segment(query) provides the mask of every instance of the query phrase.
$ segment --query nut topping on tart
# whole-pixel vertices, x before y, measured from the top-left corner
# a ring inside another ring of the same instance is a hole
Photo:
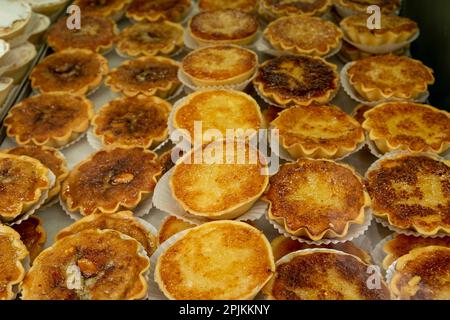
[[[176,22],[182,21],[188,14],[191,8],[191,0],[134,0],[130,6],[127,11],[126,16],[134,20],[139,21],[146,20],[151,22],[161,20],[168,20]]]
[[[275,49],[290,53],[295,55],[302,54],[317,56],[325,56],[336,50],[340,46],[343,35],[342,31],[335,25],[331,22],[316,17],[300,16],[290,16],[280,18],[270,23],[264,32],[264,36]]]
[[[33,70],[30,76],[32,88],[38,90],[42,93],[53,92],[65,92],[83,95],[88,94],[100,86],[103,76],[108,73],[108,62],[103,56],[86,49],[67,49],[50,55],[38,64]]]
[[[13,225],[12,227],[20,236],[21,241],[23,242],[27,249],[29,253],[30,261],[32,263],[42,250],[47,238],[47,234],[42,225],[42,222],[40,218],[34,215],[33,215],[23,221],[19,224]]]
[[[134,97],[121,98],[113,100],[99,110],[99,111],[92,121],[94,135],[98,137],[106,147],[115,146],[151,148],[155,147],[167,138],[168,132],[167,123],[171,107],[169,103],[164,100],[157,97],[148,97],[143,95],[139,95]]]
[[[85,216],[96,213],[111,213],[126,209],[134,209],[153,192],[157,179],[161,172],[161,167],[157,161],[156,153],[139,148],[117,148],[99,151],[77,165],[71,172],[63,184],[61,192],[61,198],[68,210],[74,212],[78,211]]]
[[[228,9],[235,9],[239,10],[243,12],[252,13],[258,5],[257,0],[234,0],[230,1],[216,0],[199,0],[198,4],[200,11],[208,11]]]
[[[21,145],[31,144],[55,147],[61,147],[73,141],[86,131],[89,126],[89,122],[93,115],[93,106],[91,102],[84,97],[67,93],[58,92],[54,92],[33,96],[22,101],[11,109],[4,121],[8,136],[14,138],[17,143]]]
[[[260,12],[265,19],[270,20],[274,20],[282,16],[299,15],[316,16],[320,16],[327,12],[330,8],[332,4],[331,0],[260,0]]]
[[[72,3],[78,6],[83,14],[83,23],[85,23],[84,18],[88,16],[88,15],[113,18],[115,20],[119,20],[127,6],[131,3],[132,0],[76,0]]]
[[[288,107],[294,105],[326,104],[332,99],[339,88],[339,76],[337,72],[337,66],[327,62],[323,59],[309,56],[284,56],[268,60],[261,65],[254,81],[255,87],[262,96],[282,107]]]
[[[428,156],[420,154],[405,154],[401,153],[378,160],[372,169],[367,172],[367,187],[372,200],[372,209],[375,215],[386,220],[392,226],[402,230],[413,231],[426,236],[435,235],[440,232],[450,233],[450,161],[437,159],[433,156]]]
[[[450,115],[448,112],[426,105],[404,102],[406,103],[384,103],[373,108],[364,114],[365,120],[363,123],[363,127],[368,133],[369,140],[374,143],[379,152],[384,153],[396,150],[405,150],[417,152],[425,152],[442,153],[449,149],[450,145]]]
[[[148,56],[126,61],[119,66],[111,71],[104,82],[115,92],[120,92],[127,96],[134,96],[140,94],[151,96],[155,95],[164,98],[170,97],[177,91],[181,84],[177,75],[179,67],[179,63],[170,59],[162,57],[156,57]]]

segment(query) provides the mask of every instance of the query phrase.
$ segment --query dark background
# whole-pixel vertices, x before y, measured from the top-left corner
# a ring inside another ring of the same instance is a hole
[[[413,44],[411,50],[413,57],[422,61],[428,66],[435,70],[436,83],[430,89],[431,94],[430,99],[430,103],[439,108],[450,110],[450,0],[403,0],[402,15],[409,17],[418,22],[421,32],[421,36]]]

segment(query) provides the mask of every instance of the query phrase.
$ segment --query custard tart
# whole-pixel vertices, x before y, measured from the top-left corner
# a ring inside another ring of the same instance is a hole
[[[245,93],[232,90],[209,90],[207,91],[198,91],[189,95],[178,105],[173,116],[173,125],[174,129],[178,129],[187,130],[192,144],[195,141],[204,143],[212,140],[215,138],[206,136],[207,131],[215,130],[220,132],[224,138],[227,134],[227,130],[241,130],[235,134],[243,138],[248,138],[257,134],[257,130],[263,126],[263,121],[259,106],[253,98]],[[201,132],[196,131],[195,122],[201,122]],[[196,137],[196,133],[202,133],[200,137]]]
[[[88,49],[98,53],[105,53],[112,48],[114,40],[118,32],[117,27],[113,21],[109,19],[96,16],[87,16],[83,16],[81,27],[80,29],[70,29],[66,27],[67,19],[65,17],[56,22],[50,29],[47,36],[47,41],[50,47],[55,51],[61,51],[65,49]]]
[[[119,67],[112,69],[106,78],[105,84],[110,87],[113,92],[118,92],[122,93],[126,96],[135,96],[139,94],[143,94],[147,96],[157,96],[163,98],[171,97],[180,88],[181,84],[178,78],[179,63],[169,58],[149,56],[123,62]]]
[[[32,10],[29,4],[23,1],[2,1],[1,5],[2,7],[1,15],[0,32],[0,39],[3,39],[9,42],[15,38],[20,36],[24,34],[26,30],[27,25],[31,22]]]
[[[160,55],[168,56],[178,52],[184,45],[183,34],[183,29],[181,25],[163,20],[165,21],[149,22],[142,22],[134,24],[123,29],[117,38],[116,45],[116,50],[119,55],[127,57],[151,56]]]
[[[12,228],[20,235],[20,239],[26,247],[29,253],[30,262],[32,263],[42,250],[47,238],[47,234],[42,225],[42,220],[38,217],[33,215],[23,221],[19,224],[13,225]]]
[[[188,27],[190,36],[200,45],[203,46],[211,44],[222,44],[229,43],[241,45],[247,45],[251,43],[255,40],[258,30],[258,21],[253,15],[234,9],[226,9],[203,12],[201,12],[190,19]]]
[[[68,1],[69,0],[26,0],[27,3],[29,3],[34,13],[39,13],[50,17],[61,10],[65,6]]]
[[[22,101],[11,109],[4,121],[8,136],[14,138],[17,144],[22,145],[32,144],[41,146],[60,147],[64,146],[72,142],[85,133],[89,126],[89,122],[93,115],[93,104],[88,100],[82,96],[59,92],[54,92],[33,96]]]
[[[340,22],[340,26],[348,38],[355,43],[370,46],[377,46],[401,43],[407,41],[417,34],[419,30],[417,23],[409,18],[392,15],[381,15],[380,19],[381,23],[381,27],[376,29],[369,29],[367,26],[368,15],[362,14],[364,15],[356,15],[347,17]]]
[[[390,283],[390,287],[394,296],[401,300],[450,300],[450,248],[438,246],[430,246],[422,248],[414,249],[408,254],[402,257],[398,260]]]
[[[157,245],[155,236],[142,223],[133,216],[133,212],[129,211],[121,211],[114,213],[99,213],[90,215],[79,220],[58,232],[56,236],[56,241],[79,233],[86,230],[103,230],[108,229],[117,231],[138,241],[146,251],[148,256],[150,257],[156,249]]]
[[[103,146],[108,147],[116,146],[129,147],[154,148],[166,139],[168,135],[167,121],[171,110],[171,105],[163,99],[156,97],[148,97],[143,95],[139,95],[134,97],[119,98],[111,101],[100,109],[92,121],[93,133],[102,142]]]
[[[408,254],[411,251],[415,249],[420,248],[431,246],[439,246],[446,247],[450,248],[450,237],[434,238],[430,238],[410,236],[405,235],[401,234],[394,234],[394,237],[383,245],[383,251],[387,254],[383,261],[383,268],[388,269],[392,263],[401,257]]]
[[[301,159],[294,163],[288,163],[281,165],[279,171],[270,178],[269,187],[263,198],[269,205],[268,215],[269,219],[283,226],[287,233],[299,237],[316,241],[323,239],[344,238],[347,234],[350,226],[355,224],[362,225],[365,219],[365,208],[370,205],[370,198],[366,191],[362,180],[350,166],[327,160]]]
[[[341,30],[333,23],[317,17],[299,16],[289,16],[280,18],[270,23],[264,32],[264,36],[271,46],[277,50],[294,55],[302,54],[316,56],[326,56],[336,51],[341,45],[343,34]]]
[[[374,215],[380,218],[391,226],[404,231],[412,231],[425,236],[432,236],[439,233],[450,234],[450,228],[450,191],[448,187],[450,182],[450,160],[439,159],[435,156],[411,153],[401,153],[388,156],[378,160],[366,174],[368,190],[372,200],[372,208]]]
[[[308,56],[282,56],[264,62],[259,68],[258,73],[254,81],[254,85],[259,94],[271,102],[285,108],[295,105],[307,106],[314,104],[326,104],[334,97],[339,88],[339,76],[337,72],[337,66],[328,62],[321,58]]]
[[[234,0],[230,1],[216,0],[198,0],[198,6],[201,11],[208,11],[228,9],[235,9],[239,10],[243,12],[251,13],[255,11],[255,9],[258,5],[258,0]]]
[[[396,150],[406,150],[416,152],[429,152],[441,154],[450,148],[450,114],[446,111],[437,109],[431,106],[406,102],[393,102],[379,105],[364,113],[365,120],[362,125],[364,129],[368,132],[368,138],[375,146],[380,153],[385,153]]]
[[[129,300],[146,299],[148,287],[146,278],[150,264],[150,262],[142,245],[136,240],[119,232],[112,230],[87,230],[61,239],[45,250],[37,257],[22,284],[22,300]]]
[[[389,54],[385,55],[375,56],[359,60],[351,64],[347,71],[348,82],[351,86],[361,97],[367,101],[379,101],[389,99],[394,99],[411,100],[416,99],[423,94],[427,92],[428,86],[434,83],[433,70],[426,66],[420,61],[406,57]]]
[[[48,204],[53,201],[60,191],[62,183],[68,174],[68,170],[66,160],[61,152],[51,147],[41,146],[28,145],[26,146],[21,146],[6,150],[0,151],[10,154],[21,156],[21,155],[30,157],[35,159],[39,161],[52,172],[55,176],[55,182],[53,186],[49,191],[48,196],[44,204]]]
[[[351,44],[343,40],[341,49],[337,55],[345,62],[354,61],[363,59],[379,55],[380,54],[369,53],[361,50],[357,48]],[[390,53],[391,54],[401,56],[409,56],[410,45],[406,45],[405,47],[401,48]]]
[[[77,165],[69,174],[68,178],[64,181],[61,192],[61,200],[70,212],[79,212],[84,216],[96,213],[111,213],[127,209],[132,210],[151,195],[155,187],[157,179],[161,172],[161,167],[157,161],[156,153],[140,148],[116,148],[112,149],[99,151]]]
[[[20,235],[10,227],[0,224],[0,265],[2,269],[0,273],[0,300],[12,300],[15,298],[17,290],[17,286],[21,283],[26,273],[24,266],[24,261],[28,255],[27,249],[20,239]]]
[[[83,19],[88,15],[111,18],[117,22],[122,17],[132,0],[76,0],[72,3],[78,6],[83,14]]]
[[[155,279],[163,293],[171,300],[230,300],[253,299],[260,290],[272,276],[275,268],[272,253],[269,242],[261,231],[243,222],[225,221],[217,221],[204,224],[190,230],[164,251],[158,258],[155,273]]]
[[[158,240],[159,244],[161,244],[168,239],[174,235],[182,231],[195,227],[195,225],[180,219],[174,216],[167,216],[163,221],[158,231]]]
[[[300,15],[315,16],[322,16],[331,8],[332,4],[331,0],[260,0],[260,12],[265,19],[270,21],[274,20],[283,16]]]
[[[181,22],[189,13],[191,9],[191,0],[154,0],[150,1],[146,0],[133,0],[126,13],[126,16],[136,21],[146,20],[151,22],[161,20],[167,20],[177,22]]]
[[[275,274],[263,290],[270,300],[390,300],[391,296],[388,286],[383,280],[380,280],[379,286],[370,287],[371,281],[370,277],[374,275],[369,271],[369,266],[357,257],[340,251],[325,249],[315,249],[313,250],[303,250],[292,253],[284,257],[276,263],[276,269]],[[383,277],[378,273],[379,279]]]
[[[40,62],[33,70],[30,76],[32,88],[42,93],[55,92],[61,92],[85,95],[91,93],[100,86],[104,76],[108,73],[108,61],[102,56],[90,50],[84,49],[67,49],[50,55]]]
[[[0,222],[12,222],[28,211],[34,206],[38,205],[44,195],[52,186],[49,169],[43,165],[38,160],[25,156],[19,156],[2,153],[0,153],[0,191]]]
[[[257,68],[258,60],[257,54],[250,50],[233,45],[216,45],[198,49],[192,52],[183,58],[181,68],[184,75],[195,85],[200,87],[232,85],[239,84],[251,78]]]
[[[300,106],[287,109],[281,112],[275,120],[271,122],[271,127],[278,130],[279,137],[281,146],[295,159],[304,157],[330,159],[339,159],[355,151],[365,140],[364,131],[359,123],[353,118],[335,106]]]
[[[376,5],[381,9],[381,13],[385,14],[389,14],[391,15],[396,13],[400,8],[401,4],[401,0],[333,0],[336,6],[340,7],[344,9],[349,10],[353,14],[359,14],[367,12],[367,7],[372,5]]]
[[[268,166],[260,153],[246,141],[234,140],[220,140],[212,142],[192,151],[180,160],[175,166],[169,182],[173,196],[185,211],[193,215],[216,220],[221,219],[234,219],[248,211],[264,192],[268,183]],[[199,155],[203,156],[200,162],[196,160]]]

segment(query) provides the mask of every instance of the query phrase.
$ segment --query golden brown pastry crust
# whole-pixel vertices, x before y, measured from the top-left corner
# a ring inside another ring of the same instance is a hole
[[[88,94],[100,86],[104,75],[108,74],[108,61],[101,55],[86,49],[67,49],[50,55],[40,62],[33,70],[30,76],[32,88],[42,93],[55,92],[64,92],[82,95]]]
[[[354,109],[352,113],[353,118],[358,121],[361,125],[364,123],[365,119],[365,113],[371,109],[372,109],[372,106],[370,106],[362,104],[358,104]]]
[[[133,216],[133,212],[129,211],[122,211],[114,213],[103,213],[93,214],[83,218],[63,229],[56,235],[56,241],[61,239],[81,232],[87,230],[103,230],[108,229],[117,231],[137,240],[145,249],[149,258],[157,248],[156,236],[146,229],[144,225]]]
[[[161,244],[168,239],[174,235],[182,231],[195,227],[195,225],[180,219],[174,216],[167,216],[163,221],[159,229],[158,234],[158,240],[159,244]]]
[[[299,106],[287,109],[278,114],[277,118],[271,122],[271,127],[278,130],[281,144],[289,153],[295,159],[303,157],[333,159],[338,159],[356,150],[360,144],[364,142],[365,138],[363,129],[357,121],[335,106]]]
[[[433,71],[421,62],[407,57],[389,54],[385,55],[375,56],[359,60],[355,62],[348,68],[347,73],[348,80],[350,84],[360,96],[368,101],[379,101],[389,99],[403,99],[408,100],[415,99],[427,91],[428,86],[434,83]]]
[[[396,12],[400,8],[401,4],[401,0],[334,0],[337,5],[350,9],[359,13],[366,13],[368,6],[373,5],[377,5],[381,10],[382,14],[392,14]]]
[[[155,147],[165,140],[168,135],[168,130],[167,123],[171,107],[170,103],[158,97],[150,97],[143,95],[138,95],[133,97],[119,98],[111,101],[101,108],[92,120],[93,134],[100,139],[105,147],[133,147],[150,148]]]
[[[19,224],[13,225],[12,228],[20,235],[20,239],[26,247],[29,253],[30,261],[32,263],[36,257],[40,254],[47,239],[47,234],[43,227],[41,219],[35,215],[33,215],[23,221]]]
[[[378,161],[374,168],[367,172],[367,187],[372,199],[372,210],[375,215],[388,221],[390,225],[403,230],[413,230],[422,235],[430,236],[441,232],[450,233],[450,220],[449,207],[450,191],[449,187],[450,179],[450,161],[437,159],[435,156],[410,153],[412,154],[399,154],[390,156]]]
[[[28,145],[26,146],[21,146],[10,149],[4,150],[2,152],[15,155],[22,155],[31,157],[39,161],[50,170],[55,176],[55,183],[49,191],[48,196],[44,204],[50,203],[54,198],[58,195],[61,188],[61,184],[68,175],[68,170],[66,161],[62,153],[54,148],[43,146],[38,146]]]
[[[286,16],[278,19],[270,23],[264,32],[264,36],[275,49],[290,53],[295,55],[299,54],[303,54],[315,56],[325,56],[338,49],[341,43],[343,35],[342,31],[333,23],[317,17],[299,16]],[[301,33],[301,37],[297,36]]]
[[[274,276],[263,290],[271,300],[390,300],[391,295],[388,286],[381,280],[381,288],[369,288],[368,283],[371,273],[367,273],[369,266],[361,261],[358,257],[335,250],[323,249],[316,249],[313,251],[308,250],[298,251],[290,254],[276,263],[276,271]]]
[[[260,0],[260,11],[266,19],[271,21],[283,16],[298,15],[316,16],[320,16],[327,12],[331,8],[332,4],[331,0]]]
[[[268,218],[283,226],[288,233],[299,237],[303,237],[316,241],[326,238],[341,238],[347,235],[350,224],[363,224],[365,217],[365,208],[370,205],[370,199],[364,187],[362,180],[350,166],[327,160],[298,159],[297,162],[281,165],[279,171],[270,178],[269,187],[263,198],[269,203]]]
[[[257,0],[235,0],[231,1],[215,0],[199,0],[198,4],[200,11],[207,11],[227,9],[236,9],[245,12],[250,13],[254,12],[257,5]]]
[[[126,61],[116,68],[112,69],[106,78],[105,83],[114,92],[118,92],[122,93],[126,96],[135,96],[139,94],[143,94],[149,96],[157,96],[163,98],[171,97],[179,88],[181,84],[177,75],[179,68],[179,63],[171,59],[163,57],[158,57],[148,56]]]
[[[164,294],[171,299],[189,299],[200,300],[223,299],[252,299],[272,276],[274,269],[274,265],[272,253],[269,243],[261,231],[243,222],[225,221],[218,221],[202,225],[190,230],[159,256],[156,267],[155,279]]]
[[[79,6],[82,13],[86,16],[90,15],[94,16],[114,18],[126,9],[132,0],[75,0],[72,4]]]
[[[0,222],[10,222],[16,219],[26,212],[41,199],[43,193],[48,191],[52,186],[49,174],[49,169],[42,164],[37,160],[33,158],[25,156],[17,156],[4,153],[0,153]]]
[[[182,71],[195,85],[203,87],[214,86],[220,86],[238,84],[248,80],[254,73],[256,69],[258,61],[258,57],[253,51],[234,45],[216,45],[195,50],[183,58],[181,66]]]
[[[150,265],[149,259],[146,255],[145,251],[138,241],[114,230],[95,230],[86,230],[59,240],[52,246],[44,251],[37,257],[22,284],[22,300],[103,300],[107,299],[118,300],[125,300],[144,299],[147,295],[148,286],[145,275]]]
[[[118,30],[116,25],[111,19],[87,15],[83,17],[81,29],[77,30],[78,29],[71,30],[66,27],[67,20],[66,17],[62,18],[53,25],[48,32],[47,41],[50,47],[55,51],[61,51],[67,49],[88,49],[98,53],[104,53],[111,49],[115,38],[118,33]]]
[[[220,10],[201,12],[191,18],[188,25],[188,29],[191,36],[198,43],[202,45],[232,43],[234,44],[245,45],[249,44],[254,41],[258,30],[258,22],[254,16],[248,13],[233,9],[223,9],[225,10]]]
[[[254,85],[261,95],[280,106],[281,107],[287,107],[295,105],[327,104],[334,96],[339,88],[339,76],[337,72],[337,66],[317,57],[301,56],[284,56],[265,61],[259,68],[258,74],[254,81]]]
[[[146,0],[133,0],[132,4],[131,4],[126,13],[127,17],[137,21],[147,20],[152,22],[164,19],[176,22],[182,21],[188,14],[191,8],[191,0],[154,0],[150,1]]]
[[[164,20],[165,21],[149,22],[142,22],[133,24],[123,29],[117,38],[116,45],[116,51],[120,54],[118,55],[136,57],[141,56],[170,55],[177,52],[181,48],[184,46],[183,33],[183,29],[181,25]]]
[[[360,50],[343,40],[341,49],[339,52],[339,56],[345,61],[355,61],[374,56],[378,56],[376,54],[368,53]],[[409,51],[410,46],[409,45],[390,53],[395,55],[402,56],[406,55]]]
[[[450,300],[450,248],[437,246],[429,246],[427,247],[414,249],[410,253],[398,259],[392,279],[390,283],[390,287],[395,297],[402,300]]]
[[[23,279],[26,273],[23,264],[23,260],[28,256],[28,252],[25,246],[20,239],[20,235],[10,227],[0,224],[0,265],[2,268],[2,272],[0,272],[0,300],[11,300],[15,298],[15,286],[19,284]]]
[[[412,152],[425,152],[442,153],[450,148],[450,114],[445,111],[437,109],[431,106],[406,102],[404,103],[384,103],[373,108],[364,114],[365,120],[362,125],[364,129],[368,132],[368,139],[374,143],[376,147],[381,153],[385,153],[396,150],[406,150]]]
[[[65,145],[73,141],[86,131],[89,126],[89,122],[93,115],[93,106],[91,102],[82,96],[58,92],[54,92],[33,96],[22,101],[11,109],[4,121],[7,131],[8,136],[14,138],[17,143],[21,145],[31,144],[43,146],[60,147]]]
[[[117,148],[99,151],[77,165],[69,174],[68,178],[64,181],[61,192],[61,198],[70,212],[79,212],[84,216],[100,212],[111,213],[128,209],[133,209],[153,192],[157,179],[161,172],[161,168],[156,159],[156,154],[150,151],[139,148]]]

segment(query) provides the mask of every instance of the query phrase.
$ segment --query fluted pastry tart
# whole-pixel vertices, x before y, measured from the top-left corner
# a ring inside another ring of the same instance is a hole
[[[364,129],[368,132],[368,138],[375,146],[380,153],[385,153],[396,150],[404,150],[416,152],[425,152],[442,153],[450,148],[450,114],[444,110],[440,110],[431,106],[406,102],[402,103],[396,103],[385,103],[377,106],[368,111],[364,114],[365,120],[362,125]]]
[[[171,107],[170,103],[158,97],[149,97],[142,95],[132,97],[120,98],[111,101],[100,109],[94,118],[92,119],[93,133],[102,143],[106,147],[131,147],[154,148],[166,139],[168,135],[167,123]]]
[[[78,164],[69,174],[68,178],[64,181],[61,192],[61,199],[70,212],[79,212],[85,216],[96,213],[111,213],[127,209],[132,210],[144,200],[148,198],[153,191],[162,168],[157,161],[156,153],[139,148],[115,148],[97,152]]]
[[[147,56],[163,55],[167,56],[175,53],[184,46],[183,35],[183,29],[181,25],[169,21],[163,20],[164,21],[148,22],[142,22],[133,24],[123,29],[117,38],[116,45],[116,50],[119,55],[132,57]]]
[[[27,146],[21,146],[6,150],[0,151],[6,153],[20,156],[22,155],[30,157],[35,159],[39,161],[50,170],[55,176],[55,182],[53,186],[49,191],[48,196],[44,204],[47,204],[54,200],[59,193],[61,188],[62,183],[68,174],[68,170],[66,161],[62,153],[54,148],[43,146],[25,145]]]
[[[45,250],[37,257],[25,278],[21,287],[23,300],[129,300],[146,299],[148,287],[146,277],[150,264],[150,262],[142,245],[136,240],[119,232],[112,230],[97,230],[87,230],[61,239]]]
[[[166,249],[158,258],[155,273],[155,279],[163,293],[170,299],[183,300],[216,300],[221,299],[228,300],[253,299],[259,291],[271,277],[274,271],[274,262],[269,242],[261,231],[243,222],[225,221],[218,221],[204,224],[195,228],[188,230],[187,233]]]
[[[429,246],[427,247],[414,249],[408,254],[398,259],[390,284],[390,287],[395,297],[401,300],[450,300],[450,248],[438,246]]]
[[[370,53],[363,51],[360,50],[351,44],[343,40],[341,49],[338,54],[342,60],[346,62],[359,60],[370,57],[377,56],[377,54]],[[408,45],[392,52],[390,53],[392,54],[402,56],[408,55],[410,46]]]
[[[259,11],[266,20],[274,20],[282,16],[299,15],[316,16],[320,16],[324,14],[330,9],[332,4],[331,0],[260,0],[260,7]]]
[[[33,96],[22,101],[11,109],[4,121],[8,136],[14,138],[16,142],[20,145],[34,144],[35,145],[55,147],[62,147],[75,140],[86,131],[89,126],[89,122],[93,115],[93,106],[91,102],[82,96],[59,92],[54,92]]]
[[[353,118],[358,121],[361,125],[364,123],[365,119],[365,113],[371,109],[372,109],[372,107],[367,105],[362,104],[358,104],[354,109],[352,113]]]
[[[90,15],[95,16],[112,18],[116,21],[120,19],[123,15],[126,9],[130,4],[133,0],[76,0],[72,3],[78,6],[83,14],[83,17]]]
[[[140,21],[145,20],[150,21],[167,20],[177,22],[181,22],[188,14],[191,8],[191,0],[154,0],[150,1],[146,0],[133,0],[131,4],[126,13],[126,16],[136,21]]]
[[[199,45],[218,44],[231,43],[241,45],[247,45],[254,41],[258,30],[258,21],[253,15],[234,9],[225,9],[203,12],[199,13],[190,19],[188,29],[191,36]]]
[[[50,29],[47,36],[47,41],[50,47],[55,51],[61,51],[65,49],[88,49],[100,53],[104,53],[111,49],[115,38],[118,33],[117,25],[110,19],[97,16],[91,16],[87,15],[83,17],[81,27],[80,29],[70,29],[66,27],[67,19],[65,17],[57,21]]]
[[[288,53],[296,55],[301,54],[316,56],[326,56],[338,49],[341,44],[343,33],[335,24],[317,17],[301,16],[290,16],[280,18],[270,23],[264,32],[264,36],[273,48]]]
[[[102,56],[90,50],[84,49],[67,49],[50,55],[40,62],[33,70],[30,76],[32,88],[42,93],[53,92],[63,92],[84,95],[89,94],[100,86],[104,76],[109,72],[108,61]]]
[[[77,234],[86,230],[103,230],[108,229],[117,231],[130,237],[138,241],[146,251],[148,256],[150,257],[156,249],[157,245],[156,238],[149,230],[147,230],[143,224],[133,216],[133,212],[129,211],[121,211],[114,213],[104,213],[92,214],[77,221],[64,229],[60,230],[56,236],[56,241]]]
[[[276,272],[272,278],[263,290],[270,300],[390,300],[391,296],[389,289],[385,282],[380,280],[380,287],[369,288],[370,279],[369,278],[372,274],[368,272],[369,265],[368,265],[355,256],[339,251],[327,249],[316,249],[314,250],[303,250],[292,253],[284,257],[276,263]]]
[[[169,182],[173,197],[189,213],[196,216],[212,219],[233,219],[248,211],[259,198],[267,187],[268,181],[268,167],[260,153],[246,141],[234,140],[217,140],[192,151],[180,160],[175,166]],[[195,160],[199,153],[203,154],[201,163]],[[233,154],[227,154],[228,150],[234,150]],[[214,152],[214,150],[222,150],[222,152]]]
[[[47,239],[47,234],[42,224],[42,220],[38,217],[36,215],[32,215],[24,221],[19,224],[12,225],[12,228],[20,235],[20,239],[26,247],[29,253],[30,265],[34,260],[40,253],[43,249],[43,247]]]
[[[17,156],[4,153],[0,153],[0,191],[0,222],[11,222],[20,217],[34,206],[38,204],[44,193],[49,191],[52,186],[49,169],[43,165],[38,160],[25,156]]]
[[[255,135],[258,129],[262,127],[263,123],[262,117],[259,106],[253,98],[245,93],[232,90],[208,90],[206,91],[198,91],[187,96],[183,102],[178,105],[173,117],[173,127],[176,129],[181,129],[185,130],[189,133],[191,142],[197,141],[208,142],[212,140],[212,137],[208,139],[204,134],[209,130],[218,130],[225,137],[228,129],[241,130],[241,132],[235,132],[243,138],[248,138]],[[196,136],[195,122],[201,122],[202,128],[201,137]],[[250,133],[245,130],[252,130]]]
[[[337,72],[337,66],[317,57],[303,56],[284,56],[265,61],[259,68],[258,73],[254,81],[255,87],[262,96],[281,107],[285,108],[295,105],[300,105],[305,106],[315,104],[327,104],[334,96],[339,88],[339,76]]]
[[[409,18],[392,15],[382,15],[380,19],[381,23],[381,28],[377,29],[369,29],[367,26],[368,15],[362,14],[347,17],[340,22],[340,26],[348,38],[353,42],[359,44],[371,46],[376,46],[400,43],[404,42],[412,38],[419,30],[417,23]]]
[[[13,229],[5,225],[0,224],[0,265],[2,268],[2,272],[0,272],[0,300],[13,300],[16,295],[17,287],[21,282],[25,276],[26,272],[24,266],[24,261],[28,255],[27,249],[20,239],[20,235]]]
[[[353,118],[335,106],[297,106],[285,110],[278,114],[277,118],[270,123],[271,127],[278,130],[280,143],[285,150],[295,159],[303,157],[333,159],[341,158],[356,150],[359,146],[365,140],[364,131],[359,123]]]
[[[239,10],[243,12],[251,13],[255,11],[255,9],[258,5],[257,0],[235,0],[231,1],[215,0],[198,0],[198,6],[201,11],[209,11],[227,9],[235,9]]]
[[[167,216],[163,221],[158,231],[158,240],[159,244],[161,244],[168,239],[174,235],[182,231],[195,227],[195,225],[180,219],[174,216]]]
[[[181,68],[184,74],[194,85],[202,87],[231,85],[241,83],[249,79],[254,73],[256,69],[258,61],[257,55],[253,51],[234,45],[215,45],[198,49],[185,56],[182,61]]]
[[[427,92],[428,85],[434,84],[433,70],[426,66],[420,61],[406,57],[389,54],[385,55],[375,56],[359,60],[355,62],[348,68],[347,73],[349,83],[356,92],[364,99],[368,101],[379,101],[389,99],[393,99],[412,100]]]
[[[357,224],[363,224],[365,217],[365,208],[370,205],[370,198],[366,191],[362,180],[350,166],[327,160],[300,159],[296,162],[283,164],[275,175],[271,176],[268,189],[263,198],[269,204],[268,217],[282,226],[291,235],[315,241],[326,239],[341,238],[347,235],[350,225]]]
[[[381,9],[381,13],[386,14],[395,14],[400,8],[401,4],[401,0],[334,0],[335,4],[346,9],[348,9],[356,13],[367,13],[367,7],[373,5],[377,5]]]
[[[112,69],[106,78],[105,84],[110,87],[112,91],[122,93],[127,96],[135,96],[139,94],[143,94],[149,96],[157,96],[163,98],[171,97],[179,88],[181,84],[177,75],[179,68],[179,63],[169,58],[148,56],[149,57],[141,57],[134,60],[128,60],[122,63],[119,67]]]
[[[388,156],[378,160],[374,166],[366,174],[368,190],[372,200],[372,208],[374,215],[384,220],[392,226],[403,231],[413,231],[425,236],[431,236],[440,233],[450,234],[450,214],[448,210],[449,206],[450,192],[448,186],[450,182],[450,161],[438,159],[436,156],[411,153],[401,153]]]

